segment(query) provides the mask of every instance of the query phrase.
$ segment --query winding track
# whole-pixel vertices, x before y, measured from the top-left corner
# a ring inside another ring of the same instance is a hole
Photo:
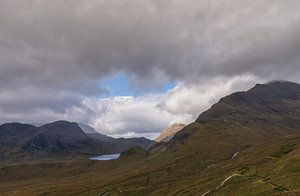
[[[210,190],[202,194],[201,196],[204,196],[208,194],[214,190],[218,190],[219,189],[228,181],[232,178],[238,176],[242,176],[239,174],[233,174],[229,176],[224,180],[223,180],[221,184],[215,189]]]

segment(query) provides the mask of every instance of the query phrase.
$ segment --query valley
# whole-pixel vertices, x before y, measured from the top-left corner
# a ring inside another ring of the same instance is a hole
[[[36,159],[29,163],[15,161],[0,165],[0,190],[3,195],[138,195],[264,195],[300,195],[300,84],[285,82],[274,82],[269,84],[257,85],[248,91],[235,93],[223,98],[209,109],[200,115],[196,121],[186,126],[173,137],[170,141],[152,144],[151,148],[145,148],[136,146],[125,149],[118,159],[103,161],[90,160],[85,156],[74,156],[70,159]]]

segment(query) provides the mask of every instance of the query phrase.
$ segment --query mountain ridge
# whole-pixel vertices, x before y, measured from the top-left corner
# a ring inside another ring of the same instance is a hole
[[[98,132],[88,133],[84,132],[76,122],[61,121],[63,120],[50,123],[37,127],[28,124],[16,123],[5,123],[0,126],[0,153],[1,151],[0,160],[4,161],[12,159],[22,159],[24,158],[29,159],[33,158],[36,159],[51,158],[68,157],[105,154],[120,153],[132,147],[137,146],[148,149],[154,142],[144,138],[122,139],[116,139],[97,133]]]

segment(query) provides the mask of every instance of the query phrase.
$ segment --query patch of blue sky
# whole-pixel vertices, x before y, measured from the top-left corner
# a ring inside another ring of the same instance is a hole
[[[159,87],[151,88],[144,90],[138,90],[130,86],[128,77],[124,74],[118,74],[111,77],[102,80],[99,84],[99,88],[103,89],[108,92],[106,93],[102,93],[99,97],[99,98],[103,98],[119,96],[141,96],[144,94],[157,94],[164,93],[173,88],[176,86],[176,82],[167,82],[163,84],[163,85]]]

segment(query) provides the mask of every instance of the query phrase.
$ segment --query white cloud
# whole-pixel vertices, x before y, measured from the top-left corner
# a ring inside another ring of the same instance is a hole
[[[222,97],[236,90],[246,90],[252,86],[258,80],[255,76],[248,75],[232,78],[220,78],[208,83],[204,86],[200,85],[186,85],[183,83],[178,84],[176,87],[170,90],[165,94],[153,94],[137,97],[127,96],[129,97],[115,97],[100,99],[86,99],[83,104],[84,105],[92,110],[94,114],[92,118],[90,119],[89,124],[94,127],[100,132],[115,137],[137,137],[144,136],[149,138],[153,138],[163,129],[173,123],[189,123],[195,120],[199,114],[209,108],[214,103],[218,101]]]
[[[142,133],[132,132],[128,132],[124,134],[114,134],[108,135],[115,138],[128,138],[141,137],[145,137],[153,140],[159,136],[159,132],[147,133]]]
[[[174,114],[187,114],[192,115],[196,118],[200,113],[208,109],[211,105],[215,103],[222,97],[231,93],[235,91],[245,90],[249,88],[257,82],[261,80],[251,75],[244,75],[242,76],[238,76],[231,78],[218,78],[209,81],[204,84],[199,85],[195,84],[190,84],[186,85],[181,83],[167,93],[166,97],[160,105],[167,111]]]
[[[126,136],[131,135],[143,134],[146,136],[162,130],[171,123],[176,122],[181,122],[185,123],[193,121],[193,116],[188,114],[173,114],[164,109],[158,106],[159,104],[164,97],[163,95],[148,95],[141,97],[116,97],[101,99],[90,99],[85,101],[85,103],[88,107],[93,109],[95,113],[89,124],[96,128],[99,131],[105,134],[112,135],[122,135]]]

